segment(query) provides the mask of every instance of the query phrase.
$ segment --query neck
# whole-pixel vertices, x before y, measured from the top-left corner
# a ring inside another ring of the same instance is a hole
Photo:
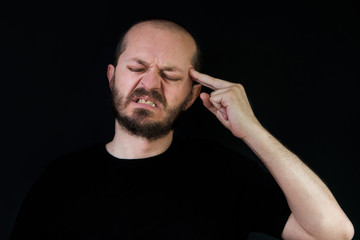
[[[173,136],[173,131],[161,138],[154,140],[150,140],[137,136],[135,136],[129,133],[120,126],[116,120],[115,123],[115,135],[112,141],[106,144],[106,148],[109,153],[115,157],[123,159],[134,159],[145,158],[155,156],[160,154],[164,152],[168,149],[172,142]]]

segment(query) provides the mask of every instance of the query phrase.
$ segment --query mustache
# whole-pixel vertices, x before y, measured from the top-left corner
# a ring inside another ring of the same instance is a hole
[[[155,100],[159,102],[165,107],[166,107],[166,103],[165,99],[163,95],[157,91],[153,89],[149,91],[144,88],[137,88],[131,93],[127,99],[127,104],[131,102],[135,97],[148,96]]]

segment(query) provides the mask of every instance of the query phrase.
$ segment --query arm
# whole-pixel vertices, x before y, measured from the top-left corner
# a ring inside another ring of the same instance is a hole
[[[232,83],[205,75],[190,69],[190,74],[193,79],[201,84],[214,90],[211,94],[203,93],[200,96],[205,107],[215,115],[223,125],[231,131],[233,135],[241,139],[252,149],[267,168],[274,178],[284,193],[292,212],[284,228],[282,235],[283,239],[299,239],[303,240],[312,239],[334,239],[338,240],[343,239],[351,239],[354,233],[353,227],[350,221],[340,207],[331,192],[316,174],[309,168],[294,154],[284,146],[265,129],[264,129],[255,116],[248,101],[244,88],[239,84]]]

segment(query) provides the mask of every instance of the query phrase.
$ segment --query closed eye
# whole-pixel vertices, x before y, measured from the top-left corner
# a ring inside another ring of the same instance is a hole
[[[146,70],[143,68],[138,68],[128,67],[129,70],[133,72],[143,72]]]
[[[176,77],[170,76],[163,73],[161,73],[161,77],[168,80],[173,81],[177,81],[182,79],[178,77]]]

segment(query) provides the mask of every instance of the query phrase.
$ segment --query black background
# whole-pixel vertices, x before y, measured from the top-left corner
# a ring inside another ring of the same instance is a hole
[[[107,64],[111,62],[115,45],[120,34],[130,23],[147,17],[167,17],[181,22],[194,32],[201,45],[204,59],[202,71],[212,76],[243,84],[256,114],[265,127],[297,154],[326,182],[353,223],[356,231],[360,231],[359,159],[359,104],[358,83],[359,79],[360,22],[358,5],[350,1],[261,1],[227,2],[223,1],[202,3],[181,1],[165,2],[144,2],[100,1],[78,2],[62,1],[43,3],[27,3],[15,2],[1,8],[1,141],[0,184],[1,188],[0,223],[0,239],[6,239],[10,232],[18,210],[27,191],[48,161],[66,153],[97,142],[104,142],[112,140],[114,123],[109,104],[109,93],[106,75]],[[248,151],[241,141],[234,139],[202,105],[200,101],[196,101],[194,106],[184,116],[177,133],[207,137],[236,148]],[[265,236],[254,234],[248,239],[270,239]]]

